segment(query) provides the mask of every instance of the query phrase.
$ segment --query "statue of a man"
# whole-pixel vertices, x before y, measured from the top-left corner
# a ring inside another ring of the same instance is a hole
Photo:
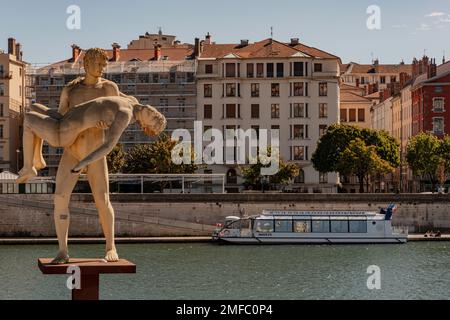
[[[54,217],[59,246],[59,251],[53,263],[57,265],[69,262],[68,245],[68,234],[70,218],[69,205],[71,194],[79,177],[80,172],[76,173],[72,172],[79,162],[101,146],[104,141],[104,129],[108,127],[100,120],[97,128],[90,128],[78,135],[74,143],[65,148],[58,169],[55,183],[56,187],[54,197]],[[65,87],[61,94],[58,112],[63,116],[70,110],[85,102],[101,97],[122,96],[127,97],[120,92],[116,84],[101,77],[108,61],[108,56],[104,50],[97,48],[86,50],[84,58],[85,77],[77,78]],[[118,261],[119,257],[116,250],[114,238],[114,211],[109,200],[109,183],[106,156],[88,165],[84,171],[87,176],[99,215],[100,222],[106,239],[106,252],[105,259],[109,262]],[[37,169],[45,166],[43,159],[35,158],[34,164]],[[34,145],[42,147],[42,140]],[[137,102],[132,96],[128,98]]]

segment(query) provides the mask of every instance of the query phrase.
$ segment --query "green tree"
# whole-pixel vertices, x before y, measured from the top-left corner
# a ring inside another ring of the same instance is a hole
[[[383,174],[393,172],[394,169],[390,163],[379,156],[375,146],[367,146],[361,138],[357,138],[351,141],[344,151],[341,153],[337,167],[338,172],[348,175],[357,175],[359,182],[359,192],[364,193],[364,180],[368,181],[370,174]]]
[[[422,132],[419,134],[410,138],[407,147],[407,154],[406,156],[408,164],[414,173],[416,175],[421,176],[422,179],[428,178],[432,185],[432,190],[434,192],[438,179],[438,172],[439,166],[442,162],[442,158],[441,154],[443,149],[442,145],[439,139],[432,134]]]
[[[270,183],[281,185],[287,185],[293,179],[298,176],[300,171],[300,167],[296,163],[283,161],[283,159],[279,157],[279,168],[277,173],[268,177]],[[269,167],[269,165],[263,165],[258,157],[257,163],[246,166],[240,168],[241,171],[246,184],[252,185],[253,187],[258,188],[263,185],[263,180],[264,176],[261,173],[261,169],[265,167]],[[267,152],[268,156],[271,156],[272,151],[269,146]]]
[[[108,153],[107,159],[108,169],[109,173],[115,174],[116,173],[121,173],[123,168],[125,164],[125,155],[123,151],[123,147],[121,144],[117,144],[109,154]]]
[[[338,124],[334,124],[329,127],[324,135],[320,138],[315,152],[312,157],[312,162],[315,169],[320,172],[338,172],[342,174],[348,174],[342,164],[342,157],[344,152],[349,146],[351,142],[357,139],[361,140],[366,147],[372,146],[371,150],[382,160],[387,162],[391,167],[395,168],[400,165],[399,145],[397,141],[386,132],[369,129],[363,129],[355,126]],[[363,179],[359,179],[361,184]],[[360,191],[362,190],[360,184]],[[347,156],[349,155],[347,150]],[[373,173],[376,171],[370,171]]]
[[[446,176],[450,175],[450,136],[446,135],[441,142],[441,144],[440,153],[444,163],[445,174]]]
[[[124,169],[124,173],[131,173],[138,174],[136,173],[163,174],[186,174],[195,173],[198,168],[198,166],[192,163],[190,164],[182,164],[178,165],[173,163],[171,155],[172,150],[178,142],[163,133],[158,140],[148,144],[142,144],[134,146],[126,156],[126,159]],[[190,159],[194,160],[194,155],[192,154]]]
[[[319,140],[316,150],[312,156],[312,162],[315,169],[320,172],[338,172],[337,165],[338,165],[341,154],[352,140],[357,138],[361,138],[361,129],[355,126],[334,124],[329,127],[324,135]]]

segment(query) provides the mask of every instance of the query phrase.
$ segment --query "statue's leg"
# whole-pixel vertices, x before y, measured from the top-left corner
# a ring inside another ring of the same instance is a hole
[[[44,140],[40,138],[36,136],[35,135],[34,148],[34,155],[33,164],[37,171],[45,168],[46,167],[46,163],[43,156],[42,152],[43,144]]]
[[[44,164],[45,168],[45,162],[40,161],[42,156],[42,139],[48,140],[50,144],[57,146],[60,144],[59,140],[59,120],[50,117],[36,112],[25,113],[23,129],[23,148],[24,166],[20,171],[16,183],[25,183],[29,179],[37,175],[37,170],[41,169]]]
[[[24,130],[28,129],[39,138],[48,141],[52,146],[57,147],[62,147],[60,140],[60,133],[59,128],[60,124],[60,120],[51,117],[40,113],[34,112],[30,112],[25,114],[24,121]],[[77,134],[76,132],[73,134]]]
[[[33,166],[33,162],[35,146],[35,135],[28,127],[24,127],[23,138],[23,160],[24,164],[23,167],[19,172],[19,176],[16,180],[17,184],[25,183],[31,178],[37,176],[37,172],[35,167]]]
[[[67,241],[68,243],[68,234],[70,219],[69,204],[72,191],[79,177],[79,174],[74,174],[70,171],[78,161],[71,153],[66,150],[63,154],[58,169],[55,183],[56,187],[54,197],[54,219],[57,237],[58,237],[59,251],[57,256],[52,263],[56,264],[67,263],[69,259]]]
[[[105,259],[110,262],[117,261],[119,258],[116,250],[114,236],[114,211],[109,198],[109,182],[106,158],[103,158],[89,165],[87,175],[97,209],[99,213],[99,217],[106,240],[106,254]]]

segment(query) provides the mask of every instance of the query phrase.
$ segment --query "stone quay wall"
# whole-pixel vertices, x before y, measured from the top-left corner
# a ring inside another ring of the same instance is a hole
[[[303,210],[367,210],[376,211],[392,203],[397,204],[398,210],[393,219],[393,225],[407,226],[410,232],[425,232],[430,229],[450,232],[450,194],[308,194],[251,193],[243,194],[112,194],[111,199],[115,212],[116,221],[115,228],[117,236],[143,237],[162,236],[209,236],[217,223],[222,222],[226,216],[258,215],[264,209]],[[0,195],[0,237],[55,237],[53,218],[53,195],[21,194],[19,195]],[[88,194],[73,194],[71,200],[71,221],[69,235],[73,237],[90,237],[103,236],[92,196]]]

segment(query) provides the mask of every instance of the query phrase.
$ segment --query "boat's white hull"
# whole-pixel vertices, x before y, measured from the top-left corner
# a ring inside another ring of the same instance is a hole
[[[259,238],[251,237],[246,238],[244,237],[219,237],[218,240],[223,242],[237,244],[374,244],[381,243],[379,244],[388,243],[395,244],[407,242],[407,236],[395,236],[391,238],[351,238],[333,237],[323,238],[305,237],[293,238],[271,237],[257,237]]]

